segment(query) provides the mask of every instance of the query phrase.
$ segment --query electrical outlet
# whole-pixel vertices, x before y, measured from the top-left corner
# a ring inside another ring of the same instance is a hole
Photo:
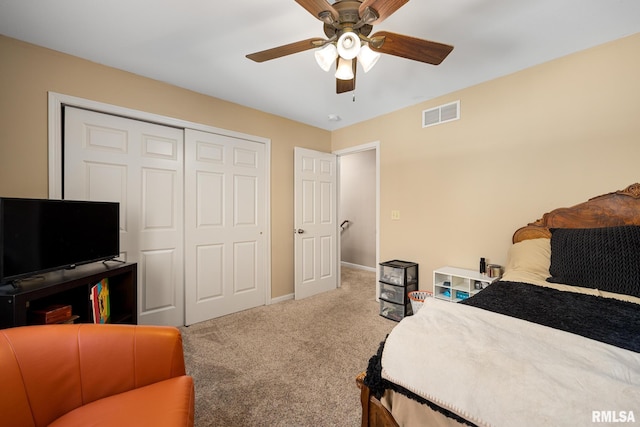
[[[391,213],[391,219],[394,220],[400,220],[400,211],[398,210],[392,210]]]

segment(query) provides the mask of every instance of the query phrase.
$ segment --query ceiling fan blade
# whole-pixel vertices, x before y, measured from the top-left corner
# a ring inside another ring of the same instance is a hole
[[[360,16],[363,16],[366,9],[369,7],[375,10],[378,14],[378,18],[374,21],[366,23],[371,25],[378,24],[382,22],[397,10],[410,0],[364,0],[359,7],[359,12]]]
[[[324,39],[318,38],[312,38],[300,41],[281,46],[258,52],[246,55],[247,58],[257,62],[262,62],[297,53],[317,47],[313,42],[324,42]]]
[[[346,80],[336,79],[336,93],[339,94],[355,90],[356,78],[357,60],[355,57],[352,61],[352,66],[354,78],[350,80]]]
[[[334,20],[338,19],[339,15],[335,8],[326,0],[294,0],[304,8],[316,18],[320,20],[325,21],[325,19],[321,18],[321,12],[329,11]]]
[[[384,37],[384,41],[380,47],[370,43],[371,49],[378,52],[435,65],[440,64],[449,54],[453,50],[453,46],[394,33],[382,31],[371,36],[372,40],[379,37]]]

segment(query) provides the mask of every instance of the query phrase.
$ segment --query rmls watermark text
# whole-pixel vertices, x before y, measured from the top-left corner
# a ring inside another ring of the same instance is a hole
[[[626,423],[635,422],[635,416],[633,411],[623,411],[601,410],[593,410],[592,413],[592,423]]]

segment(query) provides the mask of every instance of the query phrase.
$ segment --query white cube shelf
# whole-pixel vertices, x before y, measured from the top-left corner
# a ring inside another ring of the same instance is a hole
[[[434,283],[433,296],[436,298],[452,302],[459,302],[475,294],[488,286],[495,281],[499,279],[498,277],[490,277],[477,271],[454,267],[447,266],[434,270],[433,275],[433,285]],[[479,282],[480,289],[476,289],[476,282]]]

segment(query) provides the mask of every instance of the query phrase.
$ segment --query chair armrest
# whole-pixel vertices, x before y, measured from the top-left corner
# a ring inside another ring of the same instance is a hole
[[[99,399],[185,374],[185,368],[180,331],[174,327],[122,325],[73,324],[69,325],[49,325],[20,327],[0,331],[4,337],[0,345],[6,344],[11,350],[22,379],[25,394],[36,425],[46,425],[71,410]]]

